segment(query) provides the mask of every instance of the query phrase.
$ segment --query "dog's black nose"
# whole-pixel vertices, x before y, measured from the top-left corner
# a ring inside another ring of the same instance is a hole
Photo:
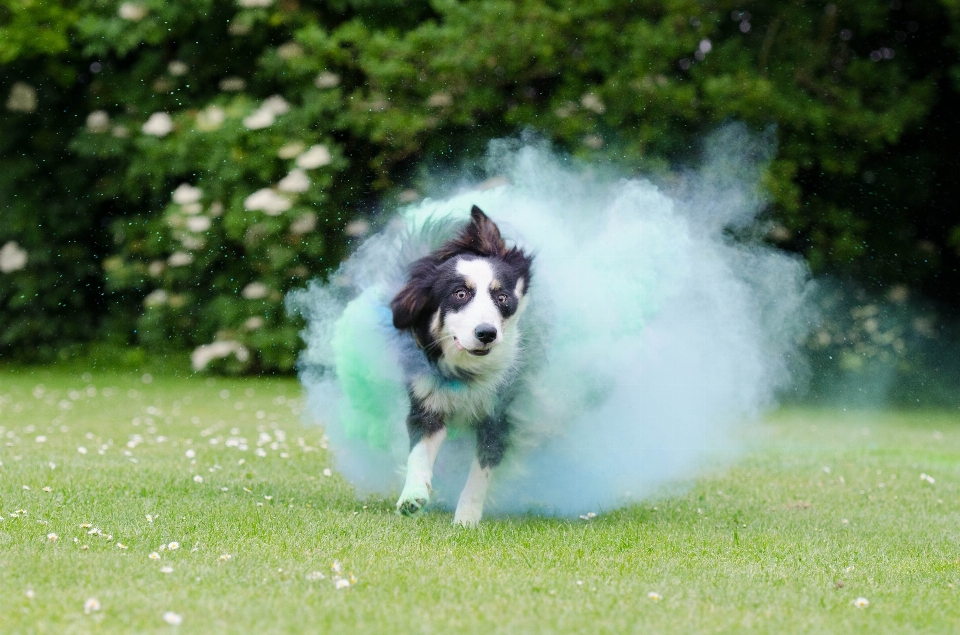
[[[482,324],[475,328],[475,336],[482,344],[488,344],[494,341],[497,336],[497,328],[490,324]]]

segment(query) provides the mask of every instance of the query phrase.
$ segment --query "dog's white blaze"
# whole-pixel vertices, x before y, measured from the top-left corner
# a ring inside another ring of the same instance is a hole
[[[491,467],[481,467],[478,459],[474,458],[472,466],[465,486],[460,495],[454,518],[454,523],[468,527],[476,526],[482,518],[483,508],[492,473]]]
[[[423,437],[412,449],[408,458],[406,479],[404,487],[397,506],[406,501],[411,501],[418,498],[429,499],[432,481],[433,467],[441,446],[447,435],[446,428],[442,428],[430,436]]]
[[[490,293],[495,275],[493,268],[487,260],[477,258],[472,260],[461,259],[457,262],[456,269],[472,287],[474,295],[468,304],[459,312],[449,313],[445,316],[445,327],[449,334],[457,338],[463,347],[474,350],[485,346],[475,337],[475,329],[482,324],[491,324],[497,329],[497,338],[488,346],[492,346],[502,341],[502,316]]]

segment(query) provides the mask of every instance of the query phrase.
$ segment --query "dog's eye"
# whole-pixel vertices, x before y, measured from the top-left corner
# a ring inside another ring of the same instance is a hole
[[[454,294],[456,298],[461,299],[461,300],[466,298],[467,296],[467,292],[463,289],[458,289]]]
[[[497,297],[498,302],[501,304],[505,304],[508,300],[508,296],[505,294],[499,294]]]

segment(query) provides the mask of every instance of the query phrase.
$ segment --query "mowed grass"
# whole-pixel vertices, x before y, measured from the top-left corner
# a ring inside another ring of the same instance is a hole
[[[957,496],[960,473],[960,418],[951,413],[894,414],[792,411],[775,415],[752,435],[751,447],[734,465],[705,475],[679,494],[622,510],[604,511],[590,521],[526,517],[485,520],[477,531],[454,528],[449,513],[431,512],[417,521],[395,517],[391,500],[358,501],[338,475],[323,476],[331,462],[319,428],[302,425],[300,389],[294,380],[154,377],[146,384],[141,374],[5,368],[0,379],[0,633],[226,632],[247,633],[715,633],[947,633],[960,629],[960,517]],[[330,566],[336,561],[356,583],[337,589]],[[163,621],[167,611],[183,618],[179,627]],[[83,610],[91,597],[99,601],[100,610]],[[860,596],[870,601],[865,609],[852,604]]]

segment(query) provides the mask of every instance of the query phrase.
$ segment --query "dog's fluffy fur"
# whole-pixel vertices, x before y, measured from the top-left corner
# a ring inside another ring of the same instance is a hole
[[[418,515],[429,500],[433,465],[449,425],[473,427],[477,436],[477,453],[456,509],[454,523],[475,526],[481,518],[492,469],[500,463],[509,444],[511,425],[507,412],[522,351],[517,323],[528,301],[532,258],[516,247],[507,247],[496,224],[474,205],[469,223],[458,236],[410,266],[408,281],[391,302],[394,326],[411,337],[421,362],[403,369],[410,399],[410,411],[407,422],[411,445],[404,488],[396,507],[399,513],[410,516]]]

